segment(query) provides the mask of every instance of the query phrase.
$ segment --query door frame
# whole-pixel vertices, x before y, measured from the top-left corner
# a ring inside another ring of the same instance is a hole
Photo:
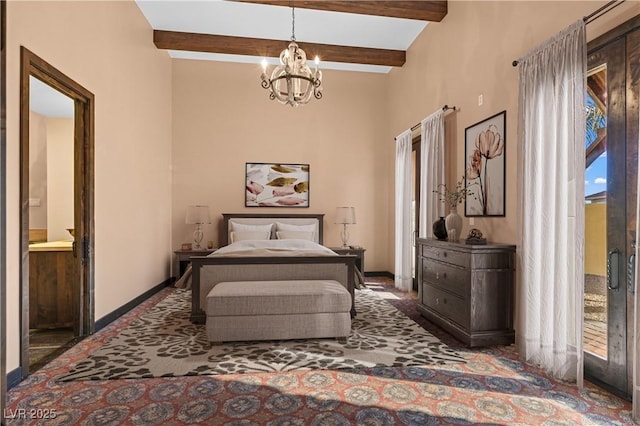
[[[6,205],[6,1],[0,0],[0,412],[4,413],[6,402],[7,382],[6,377],[6,314],[5,310],[6,304],[6,213],[7,210]]]
[[[94,332],[95,325],[94,314],[94,183],[94,95],[72,79],[21,45],[20,113],[20,242],[21,264],[20,272],[21,336],[21,352],[20,357],[21,375],[24,379],[29,373],[29,183],[29,114],[30,76],[33,76],[72,99],[74,103],[74,222],[75,234],[73,248],[79,291],[74,297],[78,307],[78,336],[86,336]]]
[[[636,59],[640,54],[640,49],[628,40],[631,36],[636,40],[640,39],[640,15],[637,15],[588,43],[588,56],[605,47],[622,39],[626,45],[624,55],[626,62],[623,72],[625,76],[625,83],[623,89],[625,96],[625,102],[621,105],[623,117],[626,121],[624,133],[621,137],[626,138],[626,165],[628,173],[631,166],[637,168],[638,144],[638,115],[639,111],[638,98],[640,79],[637,67],[631,66],[638,60],[628,61],[630,54]],[[634,365],[639,365],[638,355],[634,350],[634,344],[638,335],[638,326],[634,320],[634,310],[639,309],[635,303],[636,295],[629,289],[625,272],[627,268],[627,260],[632,251],[631,244],[633,237],[631,231],[635,231],[637,194],[636,179],[631,184],[625,173],[624,179],[626,187],[626,215],[624,223],[624,240],[619,242],[621,251],[620,260],[618,267],[622,275],[620,279],[621,291],[625,291],[627,300],[624,308],[626,312],[626,346],[621,349],[625,354],[627,384],[624,391],[617,390],[585,374],[589,380],[627,398],[633,393]],[[640,404],[634,401],[635,411],[640,411],[637,407]],[[585,366],[587,361],[585,356]]]
[[[627,332],[625,265],[626,254],[626,201],[622,206],[619,200],[626,192],[626,165],[625,161],[626,139],[626,119],[625,115],[626,103],[625,43],[623,39],[618,40],[594,51],[589,51],[589,69],[606,64],[607,84],[607,142],[607,186],[606,195],[607,200],[606,217],[607,229],[606,252],[611,253],[615,250],[619,253],[615,257],[611,254],[609,260],[617,265],[611,265],[611,271],[617,271],[617,275],[607,273],[607,283],[615,279],[618,284],[616,289],[607,289],[607,358],[603,359],[584,350],[584,366],[585,376],[588,380],[605,386],[620,393],[627,392],[627,352],[626,348]]]

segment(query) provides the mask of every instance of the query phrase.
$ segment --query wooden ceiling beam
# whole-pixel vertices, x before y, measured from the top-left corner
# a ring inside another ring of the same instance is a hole
[[[154,30],[154,44],[160,49],[243,55],[266,57],[278,57],[283,49],[288,45],[289,41],[285,41],[192,33]],[[338,62],[401,67],[405,63],[406,57],[405,51],[309,43],[296,41],[305,52],[310,62],[317,55],[321,61]]]
[[[396,0],[386,1],[346,0],[342,1],[324,0],[309,1],[301,0],[232,0],[241,2],[282,6],[291,7],[320,10],[390,17],[410,19],[435,22],[439,22],[447,15],[447,0],[424,0],[406,1]]]

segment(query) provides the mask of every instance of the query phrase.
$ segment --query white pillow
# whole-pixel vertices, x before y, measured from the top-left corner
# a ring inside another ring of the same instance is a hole
[[[316,232],[317,228],[317,224],[311,224],[301,225],[291,224],[276,222],[276,231],[295,231]]]
[[[231,231],[240,231],[245,232],[243,231],[260,232],[271,232],[273,224],[262,224],[258,225],[252,224],[247,224],[232,222],[230,222],[231,226]]]
[[[279,240],[290,239],[300,239],[305,240],[314,241],[314,232],[298,231],[280,231],[276,233]]]
[[[231,231],[231,244],[238,241],[253,240],[269,240],[271,235],[270,231]]]

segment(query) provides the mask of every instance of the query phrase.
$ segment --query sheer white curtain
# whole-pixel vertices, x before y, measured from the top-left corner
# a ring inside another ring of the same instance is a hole
[[[411,215],[412,189],[411,180],[411,166],[412,144],[411,130],[409,129],[402,133],[396,137],[396,159],[395,182],[395,287],[405,291],[411,290],[412,286],[412,262]]]
[[[419,236],[425,238],[433,238],[432,225],[440,216],[444,216],[444,204],[438,198],[438,194],[432,191],[440,189],[439,185],[445,183],[445,162],[444,139],[445,135],[444,124],[444,110],[439,110],[421,121],[421,140],[420,201]]]
[[[585,24],[581,19],[520,60],[519,115],[519,183],[521,231],[519,249],[520,287],[518,308],[520,312],[517,334],[519,347],[526,361],[539,365],[556,378],[575,381],[582,387],[582,339],[584,220],[585,122],[586,60]]]

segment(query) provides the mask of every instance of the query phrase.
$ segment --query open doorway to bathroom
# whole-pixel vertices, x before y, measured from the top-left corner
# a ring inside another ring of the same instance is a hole
[[[21,107],[20,122],[21,152],[21,246],[22,250],[21,281],[21,331],[22,335],[21,370],[23,378],[34,371],[79,339],[93,331],[93,278],[94,274],[93,223],[93,95],[81,86],[24,47],[21,51]]]

